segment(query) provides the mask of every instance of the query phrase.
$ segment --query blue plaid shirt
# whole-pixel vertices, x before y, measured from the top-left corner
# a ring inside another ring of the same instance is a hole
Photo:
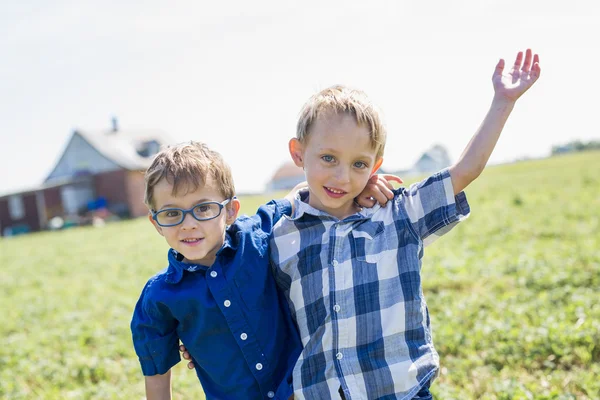
[[[384,207],[376,206],[340,220],[308,205],[303,199],[297,198],[294,216],[282,218],[274,227],[271,245],[271,259],[276,281],[285,294],[299,329],[304,349],[293,371],[294,394],[296,399],[340,399],[340,386],[347,399],[410,399],[434,379],[439,368],[438,354],[433,347],[428,310],[422,291],[420,272],[424,246],[447,232],[469,214],[469,206],[463,191],[455,197],[448,169],[444,170],[416,184],[396,190],[394,199]]]
[[[301,344],[286,301],[278,292],[269,265],[268,247],[273,224],[284,214],[291,214],[291,204],[287,201],[275,201],[260,207],[256,216],[238,218],[227,231],[224,244],[211,267],[184,263],[180,254],[171,249],[168,256],[169,264],[168,268],[150,279],[143,290],[135,309],[131,324],[134,346],[145,375],[163,374],[180,361],[179,340],[183,342],[191,355],[196,366],[196,372],[208,400],[273,399],[287,400],[292,391],[291,372],[301,350]]]

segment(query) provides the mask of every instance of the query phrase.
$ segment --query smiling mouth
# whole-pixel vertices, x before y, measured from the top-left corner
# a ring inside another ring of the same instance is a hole
[[[347,192],[341,190],[335,189],[328,187],[323,187],[329,192],[338,195],[346,194]]]
[[[193,244],[198,243],[204,239],[200,238],[187,238],[189,239],[185,239],[179,240],[182,242],[188,244]]]

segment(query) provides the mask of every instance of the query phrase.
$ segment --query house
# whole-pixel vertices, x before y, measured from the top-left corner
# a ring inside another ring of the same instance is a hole
[[[304,170],[296,165],[291,160],[281,165],[276,171],[266,186],[266,191],[269,192],[285,190],[289,190],[295,187],[299,183],[303,182],[305,178]]]
[[[446,149],[440,145],[434,145],[422,155],[412,168],[414,173],[419,174],[433,173],[441,170],[451,165],[450,158]]]
[[[46,229],[50,220],[57,216],[66,221],[79,221],[91,212],[102,210],[105,215],[115,215],[121,217],[136,217],[146,215],[147,209],[143,202],[145,185],[143,173],[151,163],[154,155],[159,151],[160,147],[173,142],[164,132],[156,130],[120,130],[117,121],[113,119],[112,129],[101,131],[74,130],[62,154],[48,176],[40,187],[0,197],[0,232],[3,236]]]

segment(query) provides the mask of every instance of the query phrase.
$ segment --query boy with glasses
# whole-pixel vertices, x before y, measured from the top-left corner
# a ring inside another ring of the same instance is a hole
[[[236,198],[231,171],[220,155],[203,144],[193,142],[165,149],[160,152],[146,172],[146,190],[145,201],[150,210],[149,220],[169,244],[168,267],[150,279],[144,288],[135,308],[131,324],[134,345],[145,377],[147,399],[171,399],[170,369],[180,361],[179,348],[180,340],[187,348],[207,399],[287,399],[292,394],[291,371],[301,351],[301,344],[286,302],[278,293],[269,266],[269,242],[273,225],[283,216],[292,213],[291,199],[294,191],[283,200],[270,202],[260,207],[256,215],[237,217],[241,202]],[[391,194],[383,180],[372,184],[362,198],[373,196],[384,203]]]

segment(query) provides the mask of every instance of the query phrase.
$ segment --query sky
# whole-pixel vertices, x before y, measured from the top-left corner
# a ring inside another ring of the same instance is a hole
[[[542,77],[517,103],[489,163],[497,163],[549,155],[552,146],[575,140],[600,140],[597,120],[600,88],[600,45],[600,2],[593,0],[543,0],[323,1],[157,1],[69,1],[0,1],[0,193],[13,192],[41,184],[58,160],[74,129],[109,130],[112,116],[117,116],[121,129],[162,129],[177,141],[202,140],[221,153],[232,167],[238,192],[260,192],[280,165],[290,159],[286,144],[295,133],[296,120],[303,102],[315,92],[336,83],[362,88],[382,110],[388,131],[384,168],[391,170],[409,168],[431,145],[442,144],[456,160],[484,117],[493,96],[491,76],[499,57],[511,65],[517,52],[529,48],[540,55]]]

